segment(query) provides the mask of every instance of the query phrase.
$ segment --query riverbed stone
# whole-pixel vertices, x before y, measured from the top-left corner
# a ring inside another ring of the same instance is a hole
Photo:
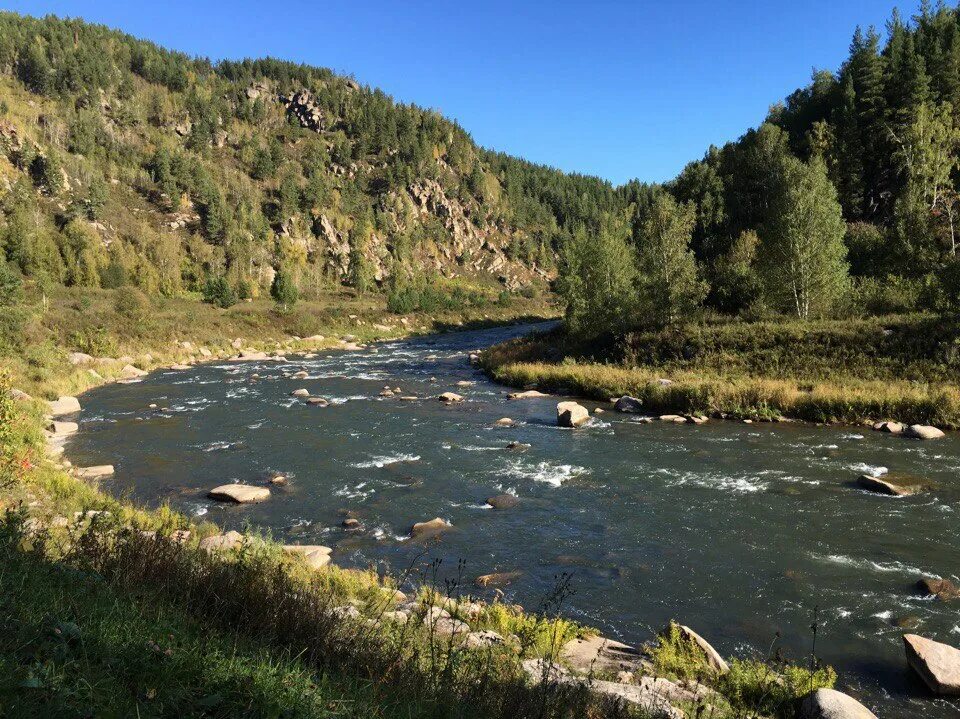
[[[924,681],[934,694],[955,696],[960,695],[960,649],[913,634],[904,634],[903,639],[908,664]]]
[[[437,536],[443,532],[451,529],[453,525],[441,518],[437,517],[427,521],[415,523],[410,530],[410,537],[414,539],[425,539]]]
[[[61,438],[76,433],[79,429],[79,425],[75,422],[62,421],[52,420],[47,427],[54,438]]]
[[[623,413],[642,413],[642,400],[625,394],[614,402],[614,410]]]
[[[516,424],[513,419],[508,417],[504,417],[499,419],[494,422],[494,426],[503,428],[512,427]]]
[[[328,565],[331,561],[331,556],[332,548],[320,545],[283,545],[283,551],[290,555],[302,556],[306,563],[312,568],[317,569]]]
[[[523,391],[508,394],[508,400],[515,400],[535,398],[548,397],[549,395],[536,390],[527,390]]]
[[[55,400],[49,401],[49,414],[54,417],[57,417],[76,413],[81,411],[80,403],[76,397],[68,396],[62,396]]]
[[[960,599],[960,589],[951,580],[940,578],[936,579],[932,578],[923,578],[916,583],[916,590],[920,593],[929,596],[934,596],[943,601],[948,601]]]
[[[864,474],[859,476],[857,483],[861,488],[878,493],[893,496],[908,496],[914,494],[922,488],[917,485],[907,484],[896,482],[889,478],[882,478]]]
[[[885,421],[883,422],[879,422],[873,425],[873,428],[877,431],[893,434],[901,434],[906,429],[905,425],[899,422],[891,421]]]
[[[506,510],[516,507],[519,503],[519,499],[515,496],[511,494],[501,494],[487,498],[485,502],[496,510]]]
[[[307,405],[313,406],[324,407],[329,406],[329,402],[327,399],[320,397],[308,397],[305,401]]]
[[[76,476],[81,479],[92,480],[114,475],[114,465],[99,465],[76,468],[74,471]]]
[[[915,424],[910,426],[904,431],[904,435],[908,437],[923,440],[931,440],[944,437],[945,433],[941,430],[932,426]]]
[[[588,421],[590,416],[589,411],[581,405],[572,401],[565,401],[557,404],[557,425],[563,427],[575,428],[582,425]]]
[[[827,688],[821,688],[807,695],[802,701],[800,709],[800,719],[877,719],[876,715],[859,702],[848,695],[836,690]]]
[[[208,497],[220,501],[231,501],[239,504],[256,503],[264,501],[270,497],[270,492],[269,488],[233,483],[215,487],[208,492]]]
[[[438,398],[441,402],[449,404],[461,402],[465,399],[462,396],[453,392],[443,392]]]
[[[291,396],[296,397],[306,398],[310,396],[310,392],[304,388],[300,388],[291,392]]]
[[[484,588],[489,587],[497,587],[509,585],[515,579],[521,576],[521,571],[506,571],[504,572],[496,572],[478,576],[474,582],[476,586]]]

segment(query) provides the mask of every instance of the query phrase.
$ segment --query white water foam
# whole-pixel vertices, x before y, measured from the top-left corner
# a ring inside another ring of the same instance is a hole
[[[390,456],[375,456],[368,460],[352,464],[353,467],[364,469],[373,468],[382,468],[386,466],[398,463],[411,462],[420,461],[420,455],[404,454],[398,454]]]
[[[939,576],[925,570],[897,561],[882,562],[866,559],[860,559],[839,554],[821,555],[815,553],[810,555],[819,561],[851,567],[858,569],[886,573],[897,573],[912,576],[924,576],[934,578],[940,578]]]
[[[865,463],[856,463],[848,466],[848,468],[853,471],[875,477],[879,477],[888,473],[888,468],[884,466],[872,466]]]
[[[509,476],[522,479],[529,479],[559,487],[567,480],[589,473],[588,469],[580,466],[568,464],[558,464],[547,461],[540,462],[534,466],[521,460],[517,460],[509,465],[505,472]]]

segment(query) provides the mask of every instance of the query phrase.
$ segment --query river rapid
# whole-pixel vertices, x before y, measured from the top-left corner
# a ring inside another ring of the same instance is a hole
[[[116,472],[104,489],[153,507],[162,503],[229,528],[259,527],[290,543],[332,545],[334,563],[400,572],[415,560],[441,559],[440,576],[462,575],[466,593],[490,598],[492,591],[473,587],[475,576],[495,572],[519,572],[504,591],[508,599],[532,609],[551,594],[559,575],[569,572],[575,593],[564,602],[563,613],[626,642],[643,642],[673,617],[693,627],[725,655],[765,654],[774,643],[793,659],[809,655],[816,616],[816,653],[838,669],[841,685],[884,717],[957,717],[960,703],[933,699],[906,668],[898,622],[938,641],[960,646],[960,606],[914,595],[913,584],[924,575],[960,580],[960,435],[923,443],[859,428],[713,421],[700,426],[639,422],[637,416],[604,412],[576,431],[555,427],[557,398],[514,400],[469,364],[468,352],[532,330],[524,326],[464,332],[385,343],[356,352],[331,351],[281,362],[217,362],[179,371],[158,371],[136,384],[111,384],[84,396],[79,431],[65,449],[76,465],[115,464]],[[232,481],[260,484],[274,471],[291,478],[262,505],[224,506],[206,498],[207,489]],[[914,497],[892,498],[857,489],[859,474],[883,468],[932,481],[934,489]],[[411,524],[437,516],[456,527],[427,547],[407,539]],[[515,508],[494,511],[484,500],[506,492],[520,499]],[[327,407],[308,406],[290,394],[300,387],[331,402]],[[414,401],[378,396],[385,385],[422,398]],[[445,406],[435,398],[446,390],[464,395],[465,402]],[[340,527],[346,511],[360,520],[360,532]],[[502,416],[518,422],[512,429],[492,426]],[[526,451],[505,449],[511,440],[531,445]],[[306,380],[289,376],[304,369]]]

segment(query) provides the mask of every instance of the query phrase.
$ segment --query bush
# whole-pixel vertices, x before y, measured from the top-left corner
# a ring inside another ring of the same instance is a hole
[[[143,321],[148,315],[150,311],[150,301],[144,293],[135,287],[126,286],[118,289],[114,299],[114,311],[120,316],[133,321]]]
[[[203,301],[221,308],[228,308],[237,303],[237,297],[234,290],[226,278],[222,276],[209,277],[203,287],[202,291]]]
[[[299,294],[297,286],[293,279],[286,271],[280,270],[275,275],[271,288],[271,295],[276,303],[284,307],[289,307],[295,304],[299,298]]]

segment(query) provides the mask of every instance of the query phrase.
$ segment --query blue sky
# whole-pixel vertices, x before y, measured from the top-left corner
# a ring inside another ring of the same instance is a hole
[[[140,3],[128,0],[70,1],[12,1],[5,7],[25,14],[73,16],[109,25],[166,46],[212,59],[273,56],[341,70],[402,100],[434,108],[459,121],[481,144],[566,170],[602,176],[618,184],[635,177],[648,181],[669,180],[710,145],[731,141],[762,120],[769,105],[808,81],[812,67],[834,69],[844,60],[855,25],[883,27],[894,5],[870,0],[807,0],[791,3],[733,0],[726,2],[571,2],[559,1],[446,3],[410,1],[343,2],[259,1]],[[916,3],[899,6],[905,16],[915,11]]]

